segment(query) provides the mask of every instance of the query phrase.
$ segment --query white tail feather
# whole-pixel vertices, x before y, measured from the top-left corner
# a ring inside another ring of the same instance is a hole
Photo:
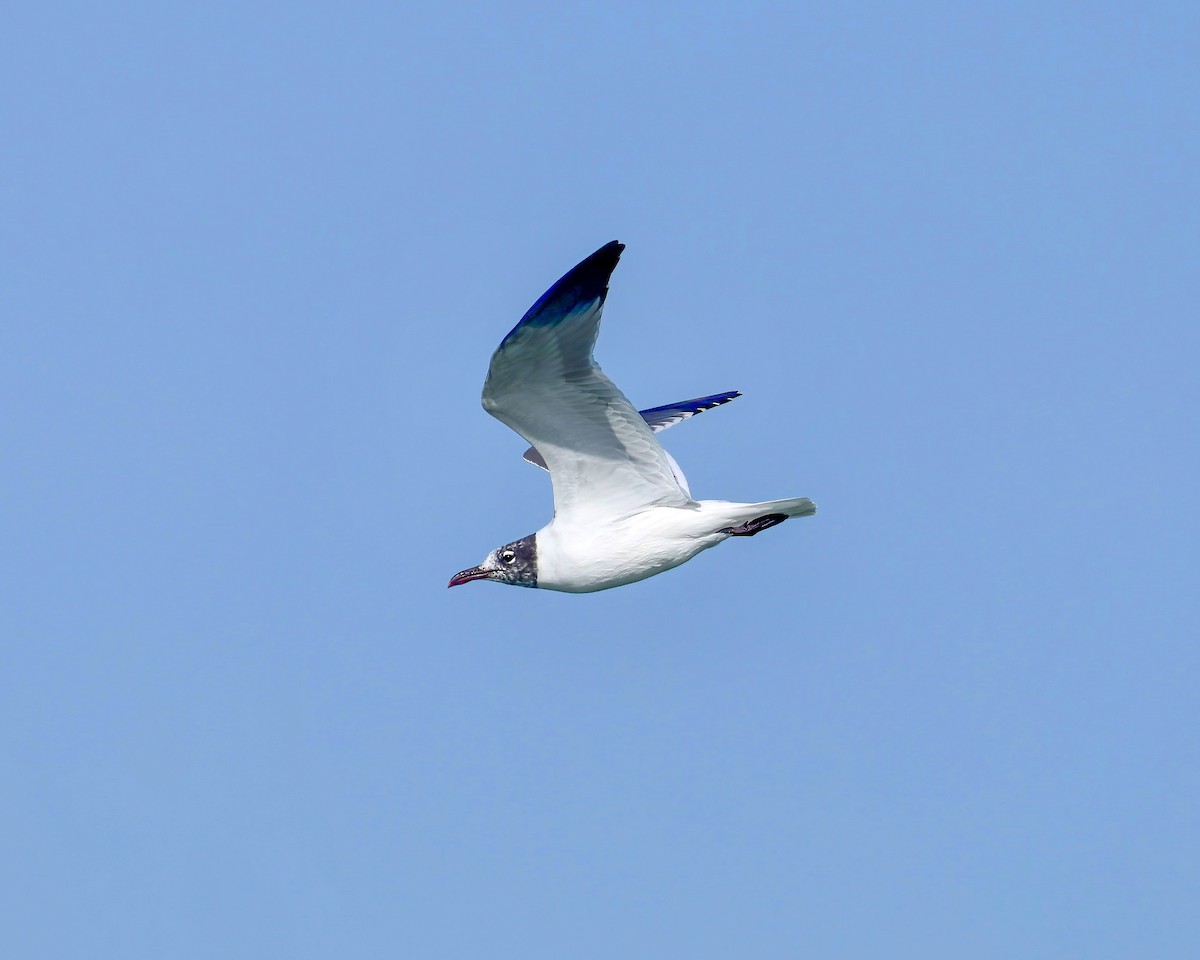
[[[802,517],[814,515],[818,509],[816,505],[811,499],[804,497],[764,502],[744,505],[748,512],[753,512],[756,516],[780,513],[790,517]]]

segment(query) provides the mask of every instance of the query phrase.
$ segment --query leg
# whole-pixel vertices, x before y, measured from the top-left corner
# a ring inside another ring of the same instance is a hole
[[[768,514],[768,515],[754,519],[735,527],[727,527],[718,532],[726,533],[731,536],[753,536],[757,533],[781,523],[788,518],[785,514]]]

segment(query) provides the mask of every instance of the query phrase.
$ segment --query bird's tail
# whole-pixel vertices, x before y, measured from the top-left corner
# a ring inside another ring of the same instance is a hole
[[[713,525],[713,529],[722,532],[733,532],[737,535],[750,535],[754,532],[782,522],[789,518],[810,516],[816,512],[816,505],[810,498],[794,498],[754,503],[701,500],[702,510]]]
[[[754,503],[744,503],[724,501],[703,501],[701,505],[714,524],[715,532],[729,536],[751,536],[794,517],[812,516],[816,511],[816,505],[808,498],[794,498]]]
[[[804,517],[814,515],[818,509],[816,505],[810,498],[804,497],[741,505],[749,512],[758,515],[781,514],[787,517]]]

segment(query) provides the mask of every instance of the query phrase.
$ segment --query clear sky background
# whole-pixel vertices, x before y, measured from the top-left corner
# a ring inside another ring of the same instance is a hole
[[[1200,525],[1197,521],[1200,255],[1200,8],[1195,3],[517,4],[19,4],[4,15],[0,83],[0,955],[15,958],[1042,958],[1193,957],[1200,938]],[[477,401],[491,351],[534,299],[567,268],[609,239],[624,241],[597,356],[641,407],[734,388],[746,396],[664,435],[702,498],[814,497],[820,514],[711,551],[661,578],[586,597],[475,584],[447,592],[448,576],[549,520],[549,483]]]

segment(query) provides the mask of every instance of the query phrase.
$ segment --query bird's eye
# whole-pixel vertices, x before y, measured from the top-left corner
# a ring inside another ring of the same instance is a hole
[[[504,564],[511,564],[515,559],[515,553],[511,550],[506,550],[501,553],[500,558]]]

